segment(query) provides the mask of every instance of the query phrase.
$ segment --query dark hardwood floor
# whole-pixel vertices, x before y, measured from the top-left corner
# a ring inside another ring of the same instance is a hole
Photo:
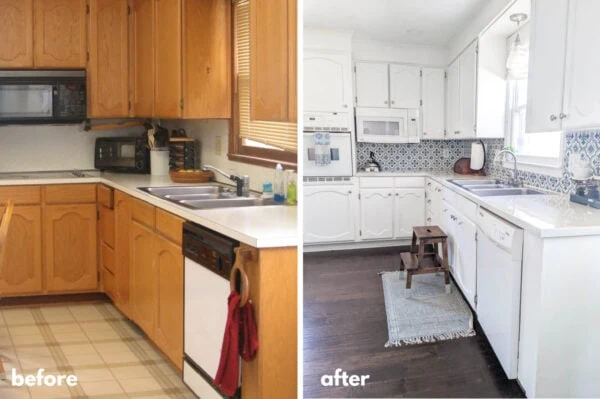
[[[523,397],[523,393],[516,382],[507,379],[490,346],[481,331],[474,337],[436,343],[408,346],[397,348],[384,348],[387,338],[387,325],[381,279],[377,272],[397,270],[399,258],[396,251],[378,249],[339,253],[304,254],[304,398],[341,397]],[[370,378],[365,387],[321,387],[321,377],[325,374],[333,374],[338,367],[351,374],[369,374]]]

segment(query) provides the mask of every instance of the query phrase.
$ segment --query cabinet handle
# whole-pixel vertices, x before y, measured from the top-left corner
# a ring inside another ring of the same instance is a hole
[[[352,194],[352,190],[350,190],[349,189],[348,194]]]
[[[551,122],[552,121],[555,121],[557,118],[557,116],[553,114],[551,114],[549,118]]]
[[[428,216],[427,221],[431,222],[431,220],[432,220],[430,216],[429,218]]]
[[[392,193],[388,193],[388,196],[392,196]]]
[[[395,104],[395,101],[393,100],[392,99],[391,104]]]
[[[387,106],[388,102],[387,100],[383,102],[385,103],[383,104],[386,104]]]
[[[397,196],[399,196],[399,193],[394,194]]]
[[[344,108],[348,108],[348,104],[343,104],[342,107]]]
[[[569,116],[566,114],[561,112],[559,115],[559,117],[561,120],[566,118]]]
[[[426,136],[428,134],[425,132],[423,132],[423,136]]]
[[[460,134],[460,131],[454,131],[455,136],[456,135]]]
[[[431,203],[431,199],[430,199],[426,202]]]
[[[429,182],[427,184],[428,186],[432,186],[430,185],[433,183]]]

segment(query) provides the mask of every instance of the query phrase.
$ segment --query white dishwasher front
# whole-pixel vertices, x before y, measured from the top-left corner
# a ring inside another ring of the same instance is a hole
[[[508,378],[514,380],[517,376],[520,309],[523,242],[523,230],[496,216],[481,207],[477,213],[478,232],[477,237],[477,314],[478,320]]]

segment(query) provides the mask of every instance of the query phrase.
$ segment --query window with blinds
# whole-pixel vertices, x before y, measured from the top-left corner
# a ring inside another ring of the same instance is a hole
[[[238,153],[265,159],[267,158],[277,162],[296,163],[297,143],[297,123],[252,120],[250,111],[251,105],[250,80],[251,45],[250,40],[251,33],[250,24],[250,0],[233,0],[234,52],[234,76],[235,80],[234,105],[234,140],[237,140]]]

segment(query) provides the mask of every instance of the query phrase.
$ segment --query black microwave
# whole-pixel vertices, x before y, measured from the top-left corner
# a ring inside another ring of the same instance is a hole
[[[126,173],[149,173],[150,169],[150,157],[146,135],[139,137],[101,137],[96,139],[95,148],[95,168],[102,171],[108,171]]]
[[[87,119],[86,80],[86,72],[81,70],[69,71],[5,70],[0,72],[0,124],[60,124],[79,123]]]

